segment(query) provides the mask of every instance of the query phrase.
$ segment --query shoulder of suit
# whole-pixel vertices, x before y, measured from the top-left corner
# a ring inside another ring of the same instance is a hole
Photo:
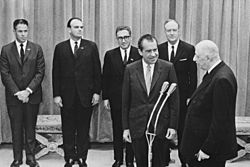
[[[81,43],[84,43],[84,45],[89,45],[91,46],[95,45],[96,47],[96,43],[93,41],[85,39],[81,39]]]
[[[168,66],[172,66],[174,64],[170,62],[165,60],[159,59],[158,58],[158,63],[164,65]]]
[[[141,60],[137,60],[139,61],[135,61],[129,64],[127,64],[126,68],[131,69],[138,67],[138,65],[140,65],[142,63]]]
[[[193,49],[195,47],[193,45],[184,41],[180,40],[179,43],[179,45],[183,45],[181,46],[189,49]]]
[[[167,46],[167,41],[164,42],[158,45],[159,48],[166,46]]]

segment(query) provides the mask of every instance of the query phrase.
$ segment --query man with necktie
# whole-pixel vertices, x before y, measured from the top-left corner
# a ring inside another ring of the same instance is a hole
[[[170,83],[177,83],[177,80],[174,67],[171,63],[158,59],[158,44],[156,38],[149,34],[146,34],[141,37],[138,42],[139,53],[142,57],[142,60],[129,64],[125,70],[122,94],[122,112],[123,130],[124,128],[123,137],[127,142],[131,142],[134,150],[137,167],[148,167],[148,147],[145,134],[148,119],[157,100],[163,83],[167,81]],[[165,152],[162,146],[165,141],[165,137],[172,139],[175,135],[178,122],[179,104],[178,88],[170,97],[162,109],[157,126],[156,135],[153,145],[152,151],[153,157],[153,167],[161,167],[165,165]]]
[[[67,25],[70,37],[71,38],[56,45],[54,54],[52,74],[53,88],[53,95],[55,104],[61,108],[62,127],[64,156],[66,162],[64,167],[72,167],[75,163],[78,163],[80,167],[87,167],[86,163],[89,144],[89,133],[90,123],[93,107],[95,105],[99,102],[99,96],[101,89],[101,68],[98,50],[96,44],[93,42],[82,38],[83,28],[83,24],[81,18],[74,17],[68,20]]]
[[[178,138],[178,150],[181,143],[181,139],[184,126],[185,119],[187,110],[187,104],[192,94],[197,86],[197,68],[196,64],[193,59],[195,52],[194,46],[187,43],[179,39],[180,35],[180,26],[178,22],[170,19],[165,22],[164,25],[165,33],[167,38],[167,42],[165,42],[159,45],[159,58],[165,60],[172,62],[174,65],[178,81],[179,90],[180,96],[180,109],[177,134]],[[170,158],[170,154],[169,145],[173,142],[169,140],[166,145],[166,149],[168,158],[166,165],[168,165]],[[179,151],[178,153],[181,163],[183,167],[187,166],[186,165],[182,156]]]
[[[137,48],[131,45],[131,40],[132,40],[130,27],[126,26],[118,26],[116,29],[116,37],[119,47],[113,48],[115,49],[110,50],[105,53],[103,69],[103,82],[102,97],[104,101],[104,107],[109,110],[110,108],[111,114],[112,123],[113,131],[113,139],[114,159],[115,161],[112,167],[120,167],[123,163],[123,152],[124,144],[123,140],[122,117],[121,105],[122,101],[122,86],[125,67],[129,64],[137,60],[142,59],[138,52]],[[131,144],[127,142],[125,144],[126,158],[125,156],[126,162],[126,167],[133,167],[134,155]]]
[[[10,166],[11,167],[19,167],[22,163],[24,143],[25,143],[26,160],[26,164],[32,167],[39,167],[39,165],[35,158],[35,130],[38,112],[39,110],[39,105],[42,100],[42,89],[41,84],[44,77],[45,69],[45,63],[43,53],[41,46],[32,42],[27,40],[29,30],[28,21],[24,19],[16,19],[13,24],[13,30],[16,40],[2,47],[0,59],[1,73],[1,77],[3,84],[5,87],[6,103],[11,125],[13,148],[14,160]]]
[[[235,110],[237,90],[237,81],[231,69],[220,59],[219,50],[216,44],[209,40],[203,40],[196,45],[195,50],[196,48],[194,59],[200,69],[207,71],[201,83],[191,97],[189,102],[180,150],[183,156],[190,167],[225,167],[226,160],[234,158],[237,154],[236,130],[235,123]]]

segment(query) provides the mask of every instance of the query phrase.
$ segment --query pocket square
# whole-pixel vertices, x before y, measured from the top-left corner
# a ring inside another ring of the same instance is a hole
[[[186,61],[188,59],[186,58],[182,59],[178,60],[180,61]]]

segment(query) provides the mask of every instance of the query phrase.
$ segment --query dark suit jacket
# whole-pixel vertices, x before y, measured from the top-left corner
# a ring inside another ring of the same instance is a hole
[[[146,86],[144,78],[142,60],[133,63],[127,66],[124,76],[123,88],[122,95],[122,111],[123,129],[129,129],[132,138],[137,138],[142,137],[145,133],[147,122],[154,105],[159,97],[159,93],[161,89],[163,82],[167,81],[170,83],[176,83],[177,80],[174,68],[172,64],[168,62],[158,59],[155,65],[154,70],[150,93],[148,97],[147,93]],[[166,136],[167,128],[177,129],[179,108],[179,101],[178,88],[169,98],[160,115],[156,133],[160,138]]]
[[[64,107],[68,107],[73,105],[74,100],[76,93],[77,93],[83,106],[86,107],[90,107],[92,98],[94,93],[100,94],[101,86],[101,69],[98,50],[95,43],[84,39],[82,39],[79,48],[76,53],[76,58],[72,51],[70,44],[70,40],[67,40],[60,43],[55,47],[53,63],[52,77],[53,81],[53,97],[60,96],[62,97]]]
[[[122,87],[123,79],[124,75],[125,65],[123,65],[123,61],[121,56],[120,47],[117,47],[117,48],[107,51],[104,58],[103,75],[103,83],[102,96],[103,100],[104,100],[108,99],[113,107],[117,110],[117,109],[121,109],[122,93]],[[132,46],[131,47],[131,48],[127,64],[129,64],[137,60],[141,59],[141,57],[138,52],[138,49]]]
[[[39,104],[42,99],[42,90],[41,83],[43,79],[45,71],[45,64],[42,49],[39,45],[31,42],[27,40],[27,44],[25,52],[24,63],[22,64],[15,42],[10,43],[6,45],[2,48],[0,60],[1,64],[1,77],[3,84],[5,87],[6,101],[7,105],[14,105],[22,103],[14,94],[29,87],[33,92],[29,97],[29,103],[34,104]]]
[[[225,160],[230,159],[237,155],[236,131],[235,124],[235,109],[237,89],[237,85],[235,77],[233,73],[229,67],[223,62],[222,62],[214,68],[208,76],[204,78],[202,82],[192,96],[188,106],[188,110],[185,123],[185,128],[183,133],[183,137],[181,147],[181,151],[184,156],[188,159],[193,158],[194,156],[200,149],[212,157],[219,160]]]
[[[179,91],[180,89],[180,95],[181,97],[185,97],[186,102],[186,98],[190,98],[192,94],[195,90],[197,86],[197,68],[196,64],[193,60],[193,58],[195,54],[195,50],[194,46],[180,40],[178,46],[173,63],[174,65],[178,81]],[[165,60],[169,61],[168,52],[168,42],[164,42],[158,46],[159,54],[159,58]]]

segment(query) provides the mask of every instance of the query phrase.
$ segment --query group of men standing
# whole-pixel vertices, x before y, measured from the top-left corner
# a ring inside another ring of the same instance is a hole
[[[156,135],[152,148],[152,167],[165,167],[171,162],[169,145],[177,133],[178,139],[178,149],[181,165],[194,167],[225,166],[225,161],[235,156],[237,152],[234,117],[237,85],[233,72],[224,62],[220,60],[218,47],[211,41],[205,40],[200,42],[195,47],[179,39],[180,35],[180,24],[174,20],[167,20],[164,25],[167,41],[159,45],[157,39],[149,34],[142,35],[138,42],[138,49],[131,45],[132,37],[131,29],[127,26],[119,26],[116,30],[116,38],[119,46],[105,53],[102,76],[98,50],[95,43],[82,38],[83,24],[81,18],[73,17],[66,23],[71,38],[56,45],[53,59],[52,78],[54,103],[61,108],[63,143],[65,167],[71,167],[76,163],[81,167],[88,167],[86,162],[88,152],[90,123],[93,107],[99,102],[101,90],[105,108],[111,111],[111,115],[113,127],[114,163],[111,167],[119,167],[124,163],[123,148],[126,148],[125,162],[127,167],[134,167],[134,157],[137,167],[148,167],[148,145],[145,134],[148,120],[156,102],[164,82],[177,83],[177,88],[171,95],[163,107],[157,124]],[[0,60],[2,81],[5,87],[7,108],[10,119],[13,139],[13,146],[14,160],[10,167],[18,167],[22,164],[23,134],[25,138],[26,163],[31,167],[40,167],[35,158],[35,126],[40,103],[42,99],[42,92],[41,83],[44,76],[45,64],[42,50],[40,46],[27,40],[28,34],[28,22],[24,19],[16,19],[13,24],[13,30],[16,37],[15,41],[2,47]],[[208,73],[197,89],[197,68],[196,64]]]

